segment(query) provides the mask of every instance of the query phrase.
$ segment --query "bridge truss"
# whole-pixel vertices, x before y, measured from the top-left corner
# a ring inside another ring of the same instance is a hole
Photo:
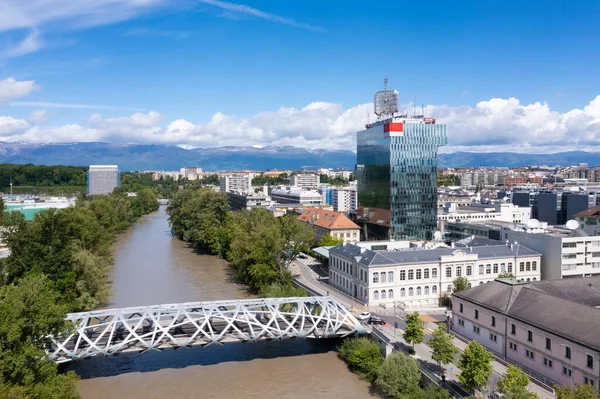
[[[57,363],[62,363],[98,355],[109,355],[133,351],[142,352],[200,345],[222,344],[228,342],[255,342],[261,340],[280,340],[290,338],[325,338],[342,337],[356,333],[365,333],[364,328],[348,310],[330,297],[299,297],[295,298],[272,298],[175,304],[102,310],[68,314],[66,318],[74,324],[75,329],[72,334],[54,339],[54,345],[48,356]]]

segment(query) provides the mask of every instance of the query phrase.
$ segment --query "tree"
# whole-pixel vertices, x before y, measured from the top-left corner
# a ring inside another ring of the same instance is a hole
[[[406,316],[406,324],[405,331],[403,335],[404,340],[408,343],[412,344],[413,350],[414,351],[415,344],[423,343],[424,337],[424,332],[421,320],[420,320],[418,311]]]
[[[498,275],[498,278],[516,278],[516,277],[513,273],[507,272],[503,272]]]
[[[460,352],[458,348],[454,344],[451,336],[448,334],[444,325],[439,325],[437,329],[433,333],[433,337],[427,344],[432,350],[432,359],[440,365],[444,365],[452,363],[456,354]]]
[[[300,221],[293,215],[286,215],[280,218],[275,218],[279,223],[279,230],[280,248],[278,253],[275,253],[280,270],[282,280],[289,274],[288,269],[289,264],[295,260],[302,251],[308,251],[314,242],[314,232],[312,228],[306,224]],[[273,214],[269,212],[270,216],[274,218]]]
[[[259,293],[261,298],[275,298],[298,297],[302,297],[307,296],[307,292],[304,289],[297,287],[290,283],[286,284],[274,283],[267,286],[261,288]]]
[[[459,381],[464,388],[470,391],[477,389],[483,389],[487,387],[488,381],[492,373],[492,367],[491,363],[493,358],[491,353],[489,353],[478,341],[470,341],[463,353],[459,362],[458,367],[461,371],[459,377]]]
[[[470,286],[469,282],[466,277],[458,277],[453,280],[453,292],[459,292],[464,291],[470,288]]]
[[[343,238],[339,237],[334,237],[329,234],[325,234],[327,235],[322,236],[320,240],[319,241],[319,246],[336,246],[341,244],[344,242]]]
[[[535,393],[528,392],[527,387],[530,381],[529,377],[519,368],[513,365],[509,365],[506,374],[499,379],[497,386],[498,391],[505,394],[508,399],[538,399],[538,395]]]
[[[377,376],[378,371],[383,361],[383,355],[377,343],[368,338],[362,337],[345,339],[339,349],[339,357],[348,364],[349,369],[368,381],[374,381]]]
[[[413,395],[420,391],[419,384],[421,377],[421,373],[420,368],[416,360],[398,353],[393,353],[384,361],[380,368],[374,385],[387,397],[395,399],[401,399],[406,397],[406,395]]]
[[[452,399],[452,397],[448,391],[440,387],[433,384],[429,384],[426,388],[422,390],[417,394],[410,396],[410,399]]]
[[[571,386],[561,386],[557,387],[555,391],[557,399],[600,399],[600,391],[595,388],[590,384],[577,383]]]

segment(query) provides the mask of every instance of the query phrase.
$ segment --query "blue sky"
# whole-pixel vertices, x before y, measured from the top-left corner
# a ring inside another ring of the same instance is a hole
[[[356,132],[367,120],[373,94],[387,74],[391,86],[399,91],[401,104],[425,102],[429,114],[448,124],[449,151],[467,149],[481,151],[505,149],[532,152],[551,152],[563,149],[597,150],[600,139],[600,97],[600,37],[600,1],[425,1],[285,1],[247,0],[232,2],[216,0],[28,0],[0,0],[0,141],[97,141],[154,142],[192,146],[292,144],[311,147],[352,148]]]

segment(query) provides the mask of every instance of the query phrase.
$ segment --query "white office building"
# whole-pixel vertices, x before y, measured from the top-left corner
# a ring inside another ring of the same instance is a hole
[[[371,306],[376,305],[394,306],[401,302],[400,307],[415,309],[439,306],[439,298],[442,293],[451,293],[454,278],[466,277],[472,287],[495,280],[502,273],[513,273],[518,280],[529,281],[540,280],[541,254],[518,244],[501,244],[491,245],[456,248],[440,247],[432,249],[412,248],[396,250],[375,251],[351,244],[340,245],[329,250],[329,281],[332,286]]]
[[[88,195],[102,195],[111,194],[116,187],[120,187],[120,177],[119,170],[117,165],[90,165],[88,172]]]
[[[321,205],[324,203],[322,194],[315,190],[307,190],[300,187],[292,187],[280,186],[273,189],[270,194],[272,200],[280,204],[289,204],[312,205]]]
[[[338,188],[333,189],[333,195],[332,202],[333,210],[339,212],[351,212],[356,211],[357,207],[357,187],[346,187],[342,188],[338,187]]]
[[[250,192],[252,187],[251,184],[252,179],[251,175],[247,174],[232,174],[228,175],[224,175],[220,176],[220,192],[228,192],[232,191],[246,193]]]
[[[312,173],[303,173],[301,174],[295,174],[290,177],[290,182],[291,186],[304,188],[311,189],[315,189],[319,186],[320,182],[320,176],[316,174]]]
[[[452,222],[469,221],[495,220],[512,223],[525,224],[531,219],[531,207],[521,207],[511,203],[502,203],[492,204],[471,204],[467,206],[459,206],[455,203],[449,203],[445,205],[443,209],[439,211],[437,216],[438,222],[438,229],[443,232],[445,229],[445,222],[452,221]]]

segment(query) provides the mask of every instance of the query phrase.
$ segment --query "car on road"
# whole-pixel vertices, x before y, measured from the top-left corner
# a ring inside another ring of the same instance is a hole
[[[363,312],[359,314],[358,319],[361,320],[368,320],[371,316],[372,315],[368,312]]]
[[[368,324],[375,325],[385,325],[386,323],[386,321],[378,317],[373,316],[368,319]]]

